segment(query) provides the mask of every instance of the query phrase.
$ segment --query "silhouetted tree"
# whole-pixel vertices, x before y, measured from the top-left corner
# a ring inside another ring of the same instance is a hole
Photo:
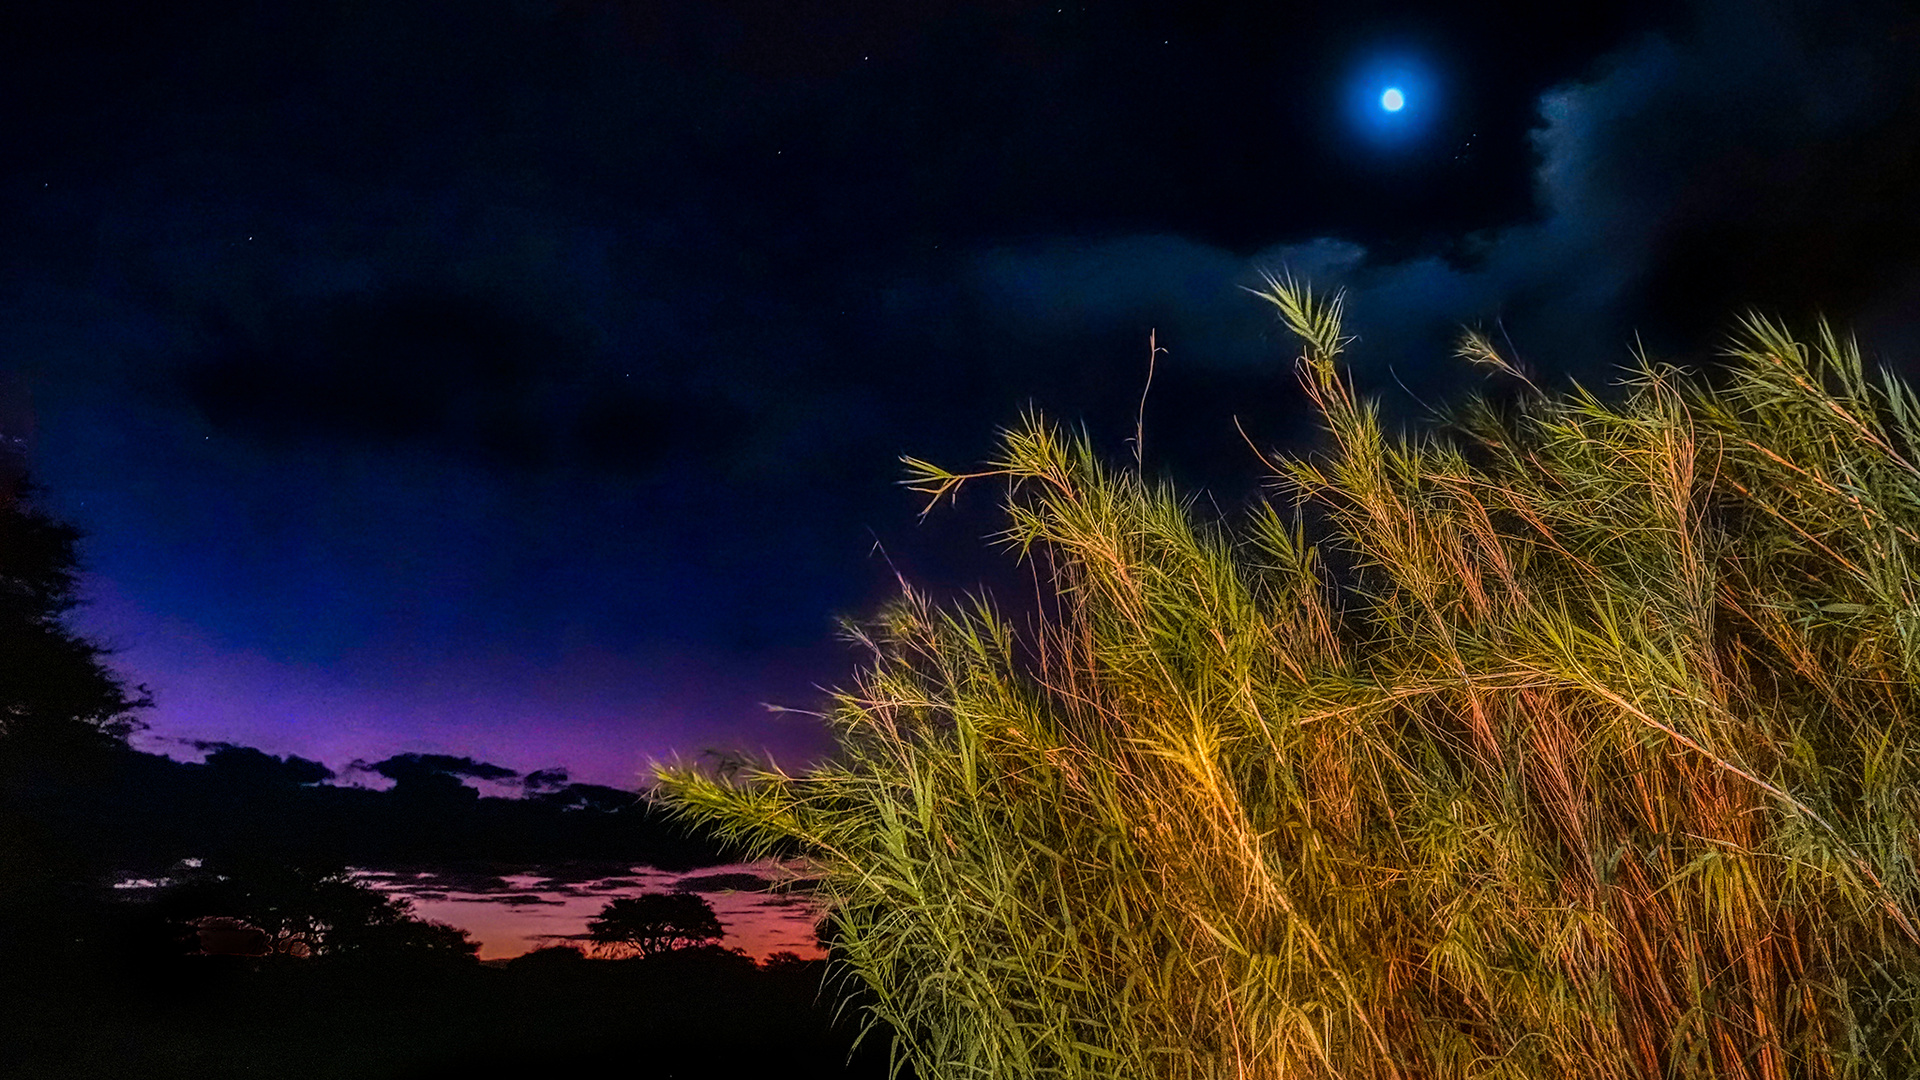
[[[412,914],[410,905],[406,900],[389,899],[387,917],[360,924],[333,927],[325,939],[323,955],[344,956],[376,960],[389,959],[468,961],[475,958],[479,947],[465,930],[443,923],[422,919]]]
[[[567,970],[587,959],[586,955],[579,947],[570,945],[553,945],[539,948],[509,961],[508,966],[515,970]]]
[[[234,951],[263,955],[378,958],[392,956],[471,958],[478,948],[461,929],[416,918],[408,901],[383,894],[338,871],[316,871],[264,862],[225,867],[226,873],[204,872],[169,889],[156,903],[168,922],[200,931],[200,951]],[[207,942],[253,941],[247,931],[258,933],[257,947],[213,948]]]
[[[133,712],[144,705],[102,661],[106,650],[71,631],[65,620],[78,602],[78,531],[33,507],[17,455],[0,445],[0,958],[0,964],[33,956],[57,963],[88,939],[100,905],[97,886],[108,869],[98,843],[58,827],[39,812],[51,799],[73,787],[104,784],[126,752],[124,736],[134,725]],[[57,924],[67,929],[49,935],[45,928]]]
[[[118,741],[134,724],[132,712],[150,703],[144,696],[131,696],[121,679],[102,663],[106,649],[71,632],[64,619],[78,603],[78,530],[35,509],[27,498],[31,490],[22,479],[0,492],[0,734],[13,744],[25,739],[81,744]]]
[[[724,936],[724,931],[711,907],[703,898],[691,893],[649,893],[610,901],[588,925],[590,940],[608,951],[636,954],[643,957],[715,943]]]
[[[817,962],[805,959],[792,951],[777,951],[765,957],[760,963],[761,969],[772,972],[784,972],[808,969]]]

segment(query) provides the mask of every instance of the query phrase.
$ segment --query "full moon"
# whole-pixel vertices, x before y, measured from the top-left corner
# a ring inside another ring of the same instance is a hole
[[[1397,112],[1405,106],[1405,96],[1399,88],[1389,88],[1381,95],[1380,104],[1383,109],[1389,112]]]

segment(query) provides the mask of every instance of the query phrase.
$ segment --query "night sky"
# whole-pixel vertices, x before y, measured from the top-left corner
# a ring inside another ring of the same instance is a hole
[[[1127,454],[1153,330],[1165,348],[1146,409],[1146,465],[1201,489],[1229,516],[1260,479],[1234,418],[1262,445],[1306,448],[1314,435],[1271,309],[1240,289],[1281,268],[1349,291],[1356,379],[1406,418],[1477,383],[1447,356],[1460,323],[1496,328],[1546,378],[1605,385],[1639,339],[1653,356],[1704,364],[1748,305],[1802,321],[1824,311],[1909,375],[1920,352],[1920,20],[1896,4],[1222,4],[496,0],[131,5],[66,0],[0,14],[0,436],[24,441],[48,506],[88,530],[89,604],[79,625],[117,647],[116,666],[156,696],[139,744],[189,758],[208,740],[347,763],[426,750],[631,787],[650,758],[717,747],[770,751],[796,764],[826,745],[812,721],[758,704],[813,708],[858,660],[832,633],[910,580],[943,595],[1020,579],[979,537],[996,526],[986,490],[920,523],[898,456],[971,465],[1029,404],[1085,426],[1116,459]]]

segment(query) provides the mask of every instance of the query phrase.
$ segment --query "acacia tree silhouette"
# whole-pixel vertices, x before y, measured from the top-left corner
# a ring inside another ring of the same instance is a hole
[[[113,744],[135,725],[132,712],[151,703],[143,694],[130,696],[124,683],[102,662],[106,649],[71,632],[64,620],[78,603],[79,530],[34,508],[27,499],[33,489],[22,477],[0,477],[0,735],[16,745],[24,740]]]
[[[156,913],[174,925],[205,931],[214,923],[227,930],[249,930],[258,935],[261,954],[339,958],[472,960],[479,946],[462,930],[416,917],[409,901],[378,892],[337,869],[308,869],[255,859],[235,861],[201,873],[169,890],[156,904]],[[211,952],[221,950],[209,947],[206,933],[201,933],[199,949]]]
[[[72,631],[66,618],[79,603],[79,531],[34,507],[20,456],[0,443],[0,959],[1,964],[65,954],[88,936],[80,933],[46,934],[43,927],[74,924],[76,913],[94,908],[94,884],[108,871],[96,836],[76,836],[50,824],[39,810],[51,793],[107,775],[136,722],[134,712],[150,703],[142,688],[134,694],[104,662],[107,650]]]
[[[588,925],[589,938],[597,947],[608,952],[646,957],[717,942],[724,936],[724,931],[710,905],[699,896],[691,893],[649,893],[611,900]]]

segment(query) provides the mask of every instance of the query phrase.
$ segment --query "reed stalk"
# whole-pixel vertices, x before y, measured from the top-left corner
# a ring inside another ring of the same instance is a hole
[[[1019,627],[986,602],[938,607],[914,591],[853,632],[872,658],[830,713],[843,753],[810,772],[661,770],[659,790],[671,805],[756,848],[804,847],[834,924],[837,953],[919,1077],[1424,1080],[1902,1079],[1920,1075],[1920,695],[1920,404],[1899,380],[1869,378],[1857,346],[1820,325],[1807,343],[1769,319],[1748,318],[1712,381],[1642,360],[1617,398],[1540,391],[1481,336],[1464,338],[1461,355],[1516,381],[1515,398],[1470,401],[1430,434],[1391,437],[1341,372],[1340,304],[1289,280],[1261,292],[1305,344],[1298,370],[1327,430],[1322,453],[1274,461],[1276,493],[1236,522],[1201,521],[1178,490],[1099,460],[1086,439],[1033,414],[1003,437],[998,458],[970,475],[909,459],[910,483],[932,501],[991,477],[1007,483],[1005,544],[1043,570],[1041,616]]]

